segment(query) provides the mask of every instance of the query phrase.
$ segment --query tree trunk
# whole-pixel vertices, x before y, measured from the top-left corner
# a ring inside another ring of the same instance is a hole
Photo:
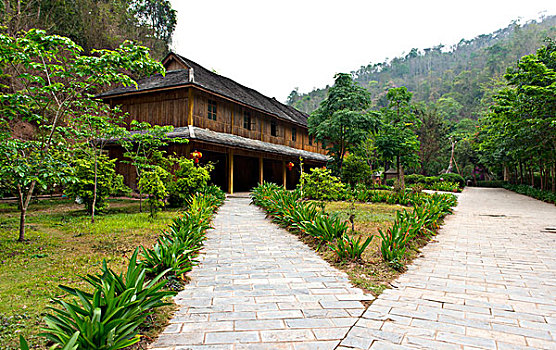
[[[535,186],[534,177],[533,167],[532,164],[529,168],[531,183],[531,187],[534,187]]]
[[[552,163],[552,193],[555,193],[556,191],[556,163]]]
[[[403,191],[405,189],[405,185],[404,172],[403,166],[401,163],[399,166],[399,170],[398,172],[400,176],[400,186]]]
[[[95,211],[97,199],[97,191],[98,173],[98,159],[96,150],[94,150],[94,182],[93,197],[93,201],[91,211],[91,223],[95,223]]]
[[[520,173],[519,182],[521,184],[523,184],[523,165],[521,161],[519,163],[519,169]]]
[[[540,189],[542,190],[544,189],[543,172],[543,168],[542,161],[539,161],[539,167],[540,183]]]
[[[20,201],[20,217],[19,234],[18,241],[23,242],[25,239],[25,231],[26,213],[33,194],[34,188],[36,184],[36,181],[32,181],[27,194],[24,201],[24,195],[21,189],[22,188],[18,188],[18,193]]]

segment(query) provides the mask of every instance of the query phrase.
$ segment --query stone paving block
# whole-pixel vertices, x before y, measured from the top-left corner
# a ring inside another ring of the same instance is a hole
[[[422,337],[407,335],[402,342],[402,345],[416,347],[420,349],[441,350],[461,350],[461,345],[457,344],[438,341],[433,340],[428,338],[422,338]]]
[[[260,332],[261,338],[263,342],[279,342],[298,341],[302,341],[315,340],[315,337],[311,330],[305,329],[290,329],[286,330],[266,330]]]
[[[283,320],[276,320],[270,319],[272,320],[248,320],[234,321],[235,330],[239,331],[250,330],[254,330],[283,329],[287,328]]]
[[[294,349],[297,350],[336,350],[339,343],[339,341],[320,341],[318,342],[312,342],[294,343]]]
[[[371,345],[375,339],[374,338],[366,337],[368,336],[361,337],[351,334],[351,332],[348,332],[347,336],[340,342],[340,345],[351,349],[369,349]]]
[[[458,344],[466,346],[473,346],[478,347],[484,349],[496,349],[496,345],[495,340],[476,337],[464,336],[465,335],[443,332],[438,332],[436,339],[437,341],[441,341]]]
[[[246,343],[259,342],[260,338],[258,332],[254,331],[232,331],[230,332],[209,332],[205,334],[205,344],[219,344],[242,343]]]

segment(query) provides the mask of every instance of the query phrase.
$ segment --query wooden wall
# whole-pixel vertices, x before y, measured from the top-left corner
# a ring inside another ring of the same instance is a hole
[[[244,137],[284,145],[317,153],[326,154],[325,150],[313,140],[313,145],[308,145],[308,132],[306,128],[271,116],[251,108],[219,97],[200,90],[193,89],[193,125],[202,128],[206,128],[218,132],[230,133]],[[133,119],[159,125],[173,125],[177,127],[187,126],[189,113],[188,88],[183,88],[124,97],[111,100],[111,104],[121,104],[124,111],[129,113],[130,117],[125,122],[129,124]],[[208,100],[217,101],[217,116],[215,121],[208,118]],[[249,113],[251,117],[251,130],[244,128],[244,113]],[[271,136],[271,122],[274,118],[277,124],[277,136]],[[296,129],[296,141],[292,141],[292,128]]]
[[[176,90],[171,90],[138,95],[115,99],[111,102],[114,104],[120,104],[124,112],[128,112],[129,114],[125,121],[128,125],[132,120],[143,121],[158,125],[173,125],[177,127],[187,126],[187,108],[188,98],[186,89],[178,89]]]

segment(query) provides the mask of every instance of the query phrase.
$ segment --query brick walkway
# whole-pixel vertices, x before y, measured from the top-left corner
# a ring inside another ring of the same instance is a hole
[[[334,349],[365,310],[359,300],[374,299],[351,285],[346,275],[332,267],[294,236],[270,223],[260,209],[250,204],[249,198],[229,198],[214,219],[215,230],[209,230],[200,266],[194,268],[190,275],[191,283],[177,296],[176,301],[180,308],[165,331],[153,346],[157,349],[227,349]]]
[[[437,240],[423,249],[423,254],[395,284],[397,288],[385,291],[360,318],[365,308],[357,300],[366,299],[361,291],[350,286],[346,276],[330,266],[293,236],[269,223],[262,212],[249,204],[247,198],[231,198],[221,209],[215,220],[216,229],[209,233],[201,265],[194,269],[191,282],[176,300],[180,307],[171,324],[153,346],[158,349],[192,350],[197,349],[471,349],[556,349],[556,233],[541,232],[548,226],[556,226],[556,207],[502,190],[469,188],[463,193],[455,215],[449,217]]]
[[[445,225],[436,239],[422,250],[424,257],[417,260],[395,283],[398,288],[387,290],[371,305],[362,318],[343,341],[338,349],[532,349],[556,349],[556,233],[543,232],[549,226],[556,227],[556,206],[544,203],[500,189],[485,189],[469,188],[461,195],[455,215],[448,217]]]

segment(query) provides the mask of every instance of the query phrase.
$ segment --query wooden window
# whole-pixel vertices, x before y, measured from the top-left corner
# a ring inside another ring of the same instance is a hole
[[[275,120],[272,120],[271,123],[271,136],[272,136],[276,137],[277,135],[277,124]]]
[[[312,146],[313,144],[313,140],[312,135],[308,135],[308,145]]]
[[[217,102],[213,100],[208,100],[208,119],[216,121],[217,117]]]
[[[296,130],[297,132],[296,128],[293,128],[291,129],[292,137],[291,137],[293,142],[297,141],[296,140]]]
[[[252,123],[251,116],[249,112],[245,112],[244,114],[243,121],[243,127],[248,130],[251,130],[252,127]]]

